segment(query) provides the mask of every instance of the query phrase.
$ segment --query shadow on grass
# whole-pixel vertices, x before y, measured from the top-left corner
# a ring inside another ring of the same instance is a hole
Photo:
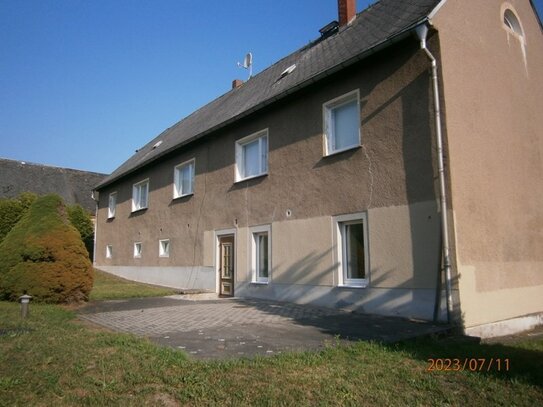
[[[422,338],[391,344],[384,345],[392,350],[405,352],[415,359],[427,361],[426,369],[430,369],[433,364],[434,370],[427,372],[431,374],[448,374],[457,371],[467,371],[473,374],[514,382],[521,382],[543,388],[543,342],[525,342],[519,343],[514,346],[502,344],[491,344],[477,343],[476,338],[454,337],[440,339],[428,338]]]

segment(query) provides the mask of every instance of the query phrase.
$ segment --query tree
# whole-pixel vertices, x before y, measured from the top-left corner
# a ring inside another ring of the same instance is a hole
[[[38,196],[33,193],[26,192],[21,194],[16,198],[10,199],[0,199],[0,244],[9,232],[17,223],[26,212],[30,206]]]
[[[0,298],[14,300],[26,292],[40,301],[57,303],[62,302],[77,302],[88,299],[93,281],[93,269],[86,250],[78,232],[69,222],[66,208],[58,195],[46,195],[35,200],[21,219],[10,231],[0,245]]]
[[[76,204],[68,207],[68,216],[71,223],[79,232],[82,240],[88,252],[89,256],[92,262],[93,255],[94,245],[94,227],[90,216],[88,212],[78,204]]]

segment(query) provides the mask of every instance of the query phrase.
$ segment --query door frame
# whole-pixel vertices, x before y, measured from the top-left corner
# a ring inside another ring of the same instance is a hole
[[[236,294],[236,287],[237,257],[237,229],[233,228],[227,229],[215,230],[214,249],[215,268],[216,288],[216,293],[220,295],[220,275],[219,271],[220,265],[220,251],[219,247],[220,243],[220,237],[233,236],[234,240],[234,248],[233,252],[234,256],[233,273],[233,280],[232,278],[234,297]]]

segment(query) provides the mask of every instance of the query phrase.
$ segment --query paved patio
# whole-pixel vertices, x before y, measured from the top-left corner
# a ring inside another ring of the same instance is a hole
[[[116,331],[131,333],[148,338],[153,342],[185,351],[195,359],[210,359],[278,354],[286,351],[315,350],[323,348],[328,343],[335,343],[339,338],[343,341],[370,340],[393,342],[447,330],[446,326],[399,318],[360,314],[325,308],[253,299],[210,299],[209,295],[180,296],[95,302],[88,305],[79,312],[79,318]]]

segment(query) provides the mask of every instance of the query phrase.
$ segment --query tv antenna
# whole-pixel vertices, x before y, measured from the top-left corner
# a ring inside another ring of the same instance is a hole
[[[251,52],[248,52],[245,57],[244,60],[243,64],[239,62],[237,64],[238,67],[248,69],[249,71],[249,80],[252,76],[252,71],[253,57]]]

